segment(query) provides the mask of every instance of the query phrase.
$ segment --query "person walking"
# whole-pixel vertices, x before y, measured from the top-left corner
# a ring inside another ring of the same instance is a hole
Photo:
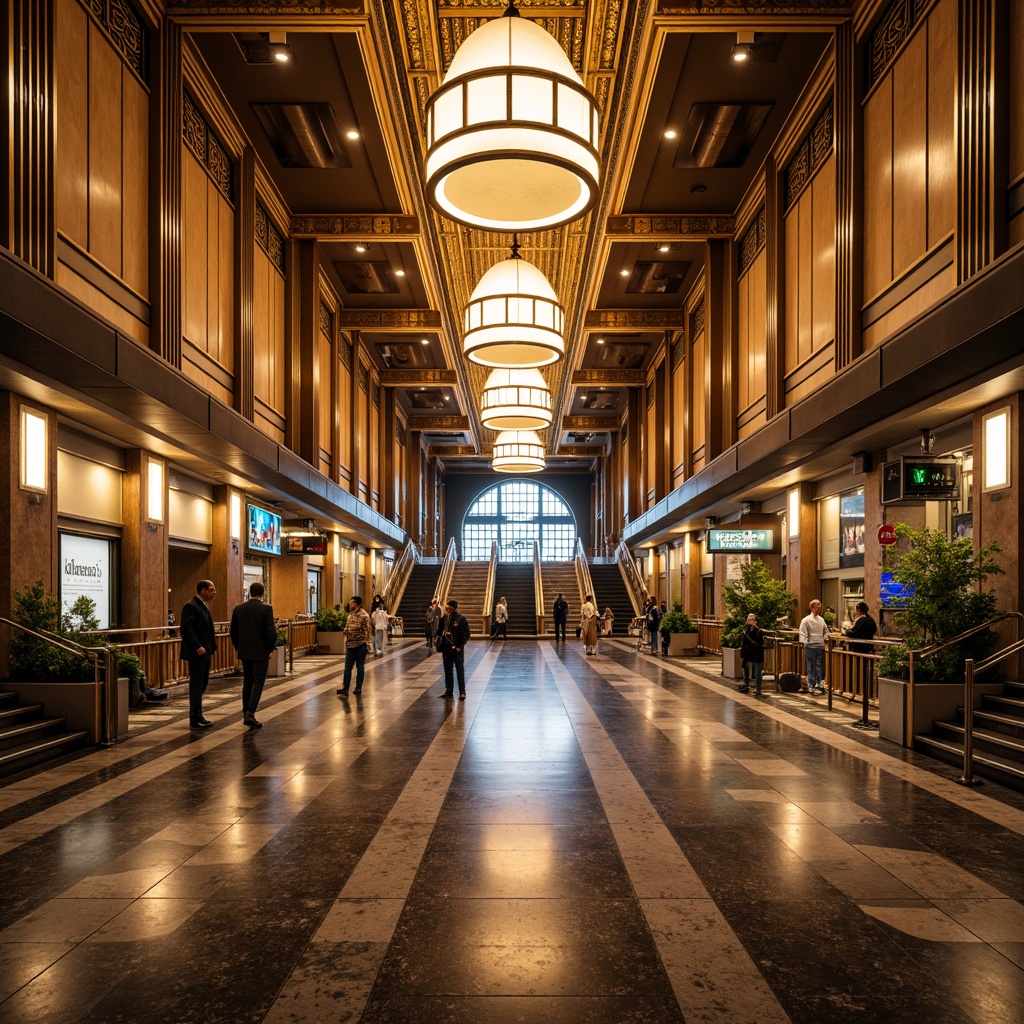
[[[430,653],[434,653],[437,635],[441,619],[441,611],[438,605],[437,599],[433,597],[426,611],[425,628],[425,633],[426,643]]]
[[[495,607],[494,624],[494,630],[492,634],[492,639],[500,638],[507,639],[507,628],[509,616],[509,612],[506,598],[502,596]]]
[[[264,603],[265,589],[263,583],[258,581],[250,584],[248,600],[239,604],[233,609],[230,625],[230,639],[243,665],[243,684],[242,695],[243,723],[251,730],[263,727],[255,716],[265,684],[270,660],[276,645],[276,628],[272,606]]]
[[[741,693],[749,693],[751,678],[755,684],[755,696],[761,696],[764,658],[764,634],[757,625],[757,617],[753,612],[747,615],[745,630],[741,637],[740,652],[743,668],[743,684],[738,688]]]
[[[559,592],[553,606],[553,617],[555,637],[556,641],[560,638],[564,642],[566,639],[566,628],[569,609],[569,605],[564,599],[563,594]]]
[[[458,613],[458,600],[448,599],[445,606],[445,615],[441,623],[441,630],[438,642],[443,659],[445,678],[445,692],[438,696],[442,699],[452,699],[454,695],[454,682],[457,675],[460,702],[465,700],[466,694],[464,659],[464,648],[470,637],[471,631],[468,621],[464,616]]]
[[[598,641],[596,608],[593,602],[592,596],[588,594],[581,608],[581,638],[584,644],[586,655],[596,654]]]
[[[389,617],[382,601],[371,614],[371,621],[374,633],[374,651],[375,657],[383,657]]]
[[[189,728],[202,729],[211,727],[213,723],[203,716],[202,699],[208,686],[212,656],[217,650],[215,624],[207,606],[216,593],[215,584],[209,580],[202,580],[197,583],[195,596],[183,607],[180,617],[181,657],[189,665]]]
[[[659,629],[661,618],[661,613],[657,601],[655,597],[650,597],[648,603],[645,613],[646,626],[652,655],[656,657],[658,653],[659,637]]]
[[[809,614],[802,619],[799,626],[799,640],[804,646],[808,691],[813,695],[821,695],[824,691],[822,685],[824,670],[825,639],[828,633],[827,623],[820,613],[823,604],[815,598],[809,605]]]
[[[369,643],[372,636],[372,629],[369,615],[362,608],[362,596],[354,595],[349,602],[349,613],[345,624],[346,646],[346,658],[342,686],[335,692],[343,697],[348,696],[353,666],[356,666],[356,681],[354,693],[356,697],[361,694],[365,671],[365,662]]]

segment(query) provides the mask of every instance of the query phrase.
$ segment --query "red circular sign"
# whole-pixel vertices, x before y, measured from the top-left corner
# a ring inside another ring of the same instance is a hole
[[[896,544],[897,539],[896,527],[892,524],[884,524],[879,527],[877,536],[879,544],[886,545]]]

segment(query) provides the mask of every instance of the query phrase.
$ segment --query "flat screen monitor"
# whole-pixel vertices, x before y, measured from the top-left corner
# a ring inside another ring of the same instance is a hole
[[[259,507],[251,504],[247,506],[248,531],[247,544],[248,550],[268,554],[281,555],[281,516]]]
[[[906,584],[896,580],[892,572],[882,572],[880,579],[880,603],[883,608],[904,608],[915,593],[915,588],[913,584]]]

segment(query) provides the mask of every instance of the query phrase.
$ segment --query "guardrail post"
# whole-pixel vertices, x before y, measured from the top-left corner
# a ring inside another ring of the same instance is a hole
[[[983,785],[982,781],[973,775],[973,699],[974,677],[974,659],[966,659],[965,666],[964,728],[963,775],[958,781],[961,785],[972,786]]]
[[[118,684],[116,655],[108,648],[104,648],[97,660],[97,666],[102,659],[104,682],[102,693],[102,706],[103,730],[100,742],[104,745],[112,745],[118,741],[117,728],[117,704]]]

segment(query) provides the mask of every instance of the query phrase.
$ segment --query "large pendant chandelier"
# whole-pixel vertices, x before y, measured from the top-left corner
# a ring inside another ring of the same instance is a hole
[[[464,313],[463,351],[468,359],[481,365],[493,367],[538,367],[554,363],[564,355],[564,312],[551,285],[541,271],[518,255],[518,242],[514,240],[511,258],[498,263],[483,275],[473,292]]]
[[[529,430],[507,430],[498,434],[493,445],[491,466],[495,471],[510,473],[529,473],[538,472],[546,468],[544,448],[537,433]]]
[[[511,3],[504,16],[482,24],[460,45],[440,86],[427,102],[427,153],[425,172],[428,200],[445,216],[472,227],[510,232],[553,228],[583,216],[597,200],[599,170],[597,105],[556,40],[538,24],[523,18]]]
[[[481,395],[481,420],[485,427],[497,430],[515,430],[540,429],[549,426],[553,419],[551,394],[539,370],[535,368],[495,368],[490,374]]]

